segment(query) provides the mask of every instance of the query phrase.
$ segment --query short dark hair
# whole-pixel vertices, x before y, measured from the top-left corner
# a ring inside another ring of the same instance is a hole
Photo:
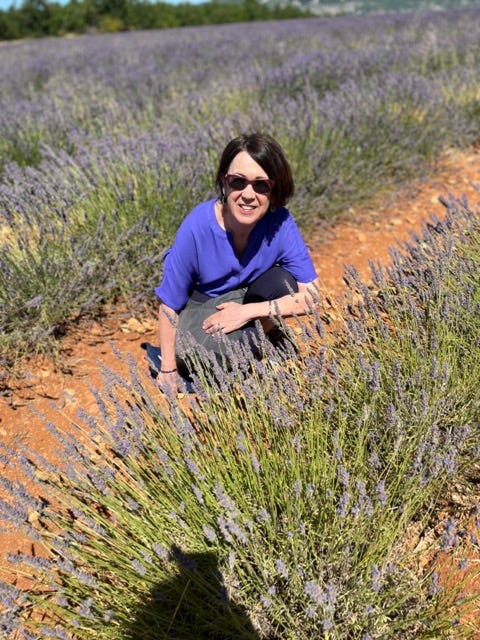
[[[284,206],[294,193],[294,182],[290,166],[280,145],[268,134],[256,133],[243,134],[231,140],[224,149],[219,162],[215,184],[219,195],[223,195],[224,178],[232,161],[239,152],[246,151],[264,170],[269,178],[275,180],[275,185],[270,196],[272,204],[276,206]]]

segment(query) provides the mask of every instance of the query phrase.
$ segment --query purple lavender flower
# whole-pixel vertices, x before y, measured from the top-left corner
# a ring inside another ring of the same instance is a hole
[[[457,545],[458,539],[456,523],[453,518],[448,518],[445,524],[444,531],[441,537],[441,550],[444,551],[450,550],[452,548]]]
[[[434,572],[431,576],[428,586],[428,594],[430,597],[434,597],[442,591],[442,588],[439,582],[439,576],[438,572]]]
[[[313,605],[308,605],[308,606],[305,611],[305,615],[307,618],[308,619],[312,619],[316,617],[317,613],[317,607],[316,607]]]
[[[103,615],[103,620],[107,623],[111,622],[115,617],[114,611],[111,609],[109,609],[105,611]]]
[[[195,485],[192,484],[191,487],[196,499],[197,499],[198,503],[202,505],[204,504],[204,500],[203,493],[200,488]]]
[[[195,461],[188,457],[185,457],[185,462],[187,467],[192,474],[201,481],[205,479],[205,474],[201,473],[198,465]]]
[[[251,453],[250,456],[253,468],[257,474],[258,473],[260,472],[260,464],[255,454]]]
[[[347,514],[348,509],[351,499],[351,495],[347,492],[343,492],[340,497],[338,503],[338,507],[337,505],[336,511],[340,518],[345,518]]]
[[[256,520],[260,522],[268,522],[270,519],[270,515],[265,508],[261,507],[259,511],[257,517],[256,515]]]
[[[288,570],[287,566],[285,564],[281,559],[277,559],[275,562],[275,569],[279,575],[283,578],[288,578],[289,573]]]
[[[387,505],[388,501],[388,495],[385,489],[385,481],[382,479],[377,482],[375,489],[375,492],[378,500],[382,508],[383,508]]]
[[[295,497],[298,498],[300,497],[302,490],[302,484],[301,480],[297,479],[294,484],[293,491]]]
[[[168,558],[168,550],[163,546],[157,543],[154,543],[152,548],[158,557],[165,560]]]
[[[324,632],[328,632],[329,631],[333,628],[334,624],[333,621],[328,618],[324,618],[322,621],[322,627]]]
[[[338,468],[337,473],[338,478],[343,487],[348,488],[350,481],[350,475],[347,469],[346,469],[343,465]]]
[[[224,491],[219,482],[215,483],[215,494],[219,505],[224,509],[228,511],[231,517],[235,518],[239,513],[237,508],[234,502]]]
[[[323,602],[323,598],[324,594],[321,588],[316,582],[312,581],[307,581],[304,586],[304,590],[305,594],[311,598],[311,600],[317,604],[321,604]]]
[[[382,588],[382,580],[383,576],[382,572],[377,565],[372,565],[371,570],[371,584],[372,588],[375,593],[379,593]]]
[[[92,611],[92,607],[94,603],[93,599],[89,597],[90,598],[88,598],[82,602],[78,608],[78,614],[83,617],[90,618],[94,617],[93,616]]]
[[[217,538],[215,532],[210,528],[205,525],[203,525],[202,529],[204,534],[207,539],[208,540],[213,543],[215,542]]]
[[[132,559],[131,563],[133,567],[138,574],[139,575],[143,577],[147,574],[147,570],[145,566],[137,559]]]

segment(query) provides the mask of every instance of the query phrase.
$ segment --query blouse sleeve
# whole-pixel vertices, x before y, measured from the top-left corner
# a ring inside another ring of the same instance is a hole
[[[288,211],[286,217],[282,225],[282,229],[280,243],[280,257],[279,264],[291,273],[299,283],[309,283],[314,281],[317,277],[315,268],[307,247],[295,221]]]
[[[188,224],[181,224],[172,247],[167,251],[164,263],[163,277],[160,286],[155,288],[155,292],[164,304],[177,311],[181,310],[185,306],[198,278],[198,256],[194,233]]]

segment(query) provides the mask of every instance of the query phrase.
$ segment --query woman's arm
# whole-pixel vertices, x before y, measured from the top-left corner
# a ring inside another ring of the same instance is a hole
[[[243,305],[233,302],[228,302],[218,306],[217,311],[205,320],[203,326],[204,330],[209,333],[220,331],[228,333],[240,328],[252,320],[269,318],[271,316],[278,316],[285,317],[309,313],[318,295],[319,287],[318,278],[310,283],[298,283],[298,292],[286,295],[272,301],[249,303]]]
[[[260,317],[265,317],[278,315],[282,317],[287,317],[291,316],[304,315],[310,312],[319,294],[319,283],[317,278],[312,283],[298,283],[298,292],[286,295],[275,300],[262,303],[253,303],[253,307],[258,304],[268,305],[266,316],[257,316]]]
[[[159,309],[159,338],[161,354],[161,370],[158,376],[157,381],[161,388],[167,387],[176,393],[177,388],[177,383],[176,344],[176,340],[178,317],[178,313],[174,310],[161,302]]]

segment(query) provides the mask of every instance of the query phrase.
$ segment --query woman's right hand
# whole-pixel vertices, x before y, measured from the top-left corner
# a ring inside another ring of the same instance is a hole
[[[178,316],[177,312],[161,302],[159,309],[159,335],[161,355],[161,367],[157,379],[157,385],[162,392],[176,395],[178,391],[179,382],[176,364],[175,347]]]
[[[160,371],[157,377],[157,384],[160,390],[164,393],[174,395],[178,394],[178,384],[179,382],[178,377],[178,373],[175,369],[174,371],[164,372]]]

